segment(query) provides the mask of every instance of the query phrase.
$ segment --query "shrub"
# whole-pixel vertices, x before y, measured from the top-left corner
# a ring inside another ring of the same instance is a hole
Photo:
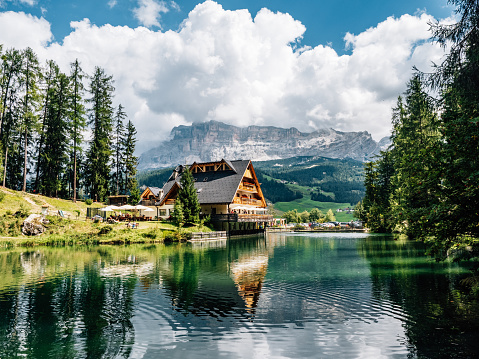
[[[92,205],[93,201],[92,199],[86,199],[85,201],[86,205]]]
[[[142,237],[152,239],[156,239],[158,236],[158,230],[154,228],[152,228],[146,232],[142,233],[141,234]]]
[[[6,196],[4,192],[0,192],[0,202],[2,202],[5,197]]]
[[[20,209],[15,213],[15,217],[20,218],[25,218],[29,216],[29,211],[23,203],[20,204]]]
[[[109,225],[107,225],[103,227],[99,230],[98,234],[100,235],[104,235],[108,234],[113,230],[113,226]]]
[[[183,240],[183,236],[181,232],[179,231],[168,231],[164,233],[164,242],[178,242]]]

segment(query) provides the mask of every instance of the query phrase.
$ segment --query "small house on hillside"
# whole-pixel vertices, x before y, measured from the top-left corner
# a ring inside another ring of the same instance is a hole
[[[121,206],[127,204],[129,196],[127,195],[114,195],[108,197],[108,200],[107,204],[110,205]]]
[[[160,215],[168,215],[172,212],[177,195],[181,186],[180,182],[182,174],[187,170],[191,172],[195,181],[195,186],[201,208],[201,215],[210,217],[212,222],[218,230],[239,231],[253,230],[265,227],[268,222],[272,221],[273,217],[265,214],[266,208],[266,201],[263,195],[252,164],[250,160],[242,160],[230,161],[222,159],[220,162],[194,163],[190,166],[178,166],[163,187],[163,196],[156,204],[160,210]]]

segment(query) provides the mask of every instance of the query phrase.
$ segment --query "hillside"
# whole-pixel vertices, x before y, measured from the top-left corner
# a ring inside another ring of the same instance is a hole
[[[77,217],[85,217],[87,205],[83,202],[79,201],[75,203],[69,200],[58,199],[35,194],[16,191],[5,188],[0,188],[0,216],[9,213],[14,213],[23,209],[31,213],[41,213],[41,209],[44,204],[49,205],[49,213],[56,213],[60,210],[64,211],[65,216],[69,216],[73,219]],[[95,202],[92,207],[99,207],[104,205]]]

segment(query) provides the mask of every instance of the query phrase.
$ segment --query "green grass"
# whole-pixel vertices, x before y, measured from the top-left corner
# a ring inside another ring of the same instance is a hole
[[[353,214],[349,214],[345,212],[336,212],[337,209],[343,209],[352,206],[348,203],[320,202],[311,200],[310,193],[311,195],[310,187],[303,186],[292,184],[286,184],[289,188],[295,191],[299,191],[303,194],[303,198],[288,202],[278,202],[274,204],[274,209],[281,212],[285,212],[296,209],[299,213],[306,211],[310,212],[313,208],[317,208],[325,214],[330,209],[333,211],[337,221],[344,222],[349,222],[354,219]]]
[[[139,229],[126,228],[126,223],[109,224],[105,223],[94,223],[90,220],[86,220],[86,211],[87,205],[83,202],[76,202],[15,191],[1,188],[0,193],[0,247],[46,245],[76,245],[114,243],[141,243],[162,242],[166,240],[177,240],[184,237],[189,232],[207,232],[212,230],[205,226],[184,227],[179,229],[171,223],[151,221],[147,222],[139,222]],[[23,221],[28,214],[41,213],[42,207],[45,203],[49,205],[49,211],[51,215],[47,217],[50,222],[46,227],[45,233],[40,236],[30,237],[22,235],[21,230]],[[63,210],[67,218],[57,217],[58,210]],[[101,207],[105,204],[95,203],[91,207]],[[76,211],[80,212],[78,219]]]

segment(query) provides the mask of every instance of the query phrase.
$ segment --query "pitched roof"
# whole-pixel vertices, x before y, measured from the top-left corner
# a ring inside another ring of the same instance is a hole
[[[162,189],[158,187],[148,187],[155,197],[158,197],[160,193],[160,192]]]
[[[204,172],[192,173],[195,180],[195,186],[200,204],[231,203],[233,200],[245,172],[251,162],[248,160],[227,161],[227,163],[233,170],[211,172]],[[175,170],[170,178],[163,188],[164,194],[160,202],[162,204],[176,183],[179,187],[179,183],[184,167],[179,165]]]

